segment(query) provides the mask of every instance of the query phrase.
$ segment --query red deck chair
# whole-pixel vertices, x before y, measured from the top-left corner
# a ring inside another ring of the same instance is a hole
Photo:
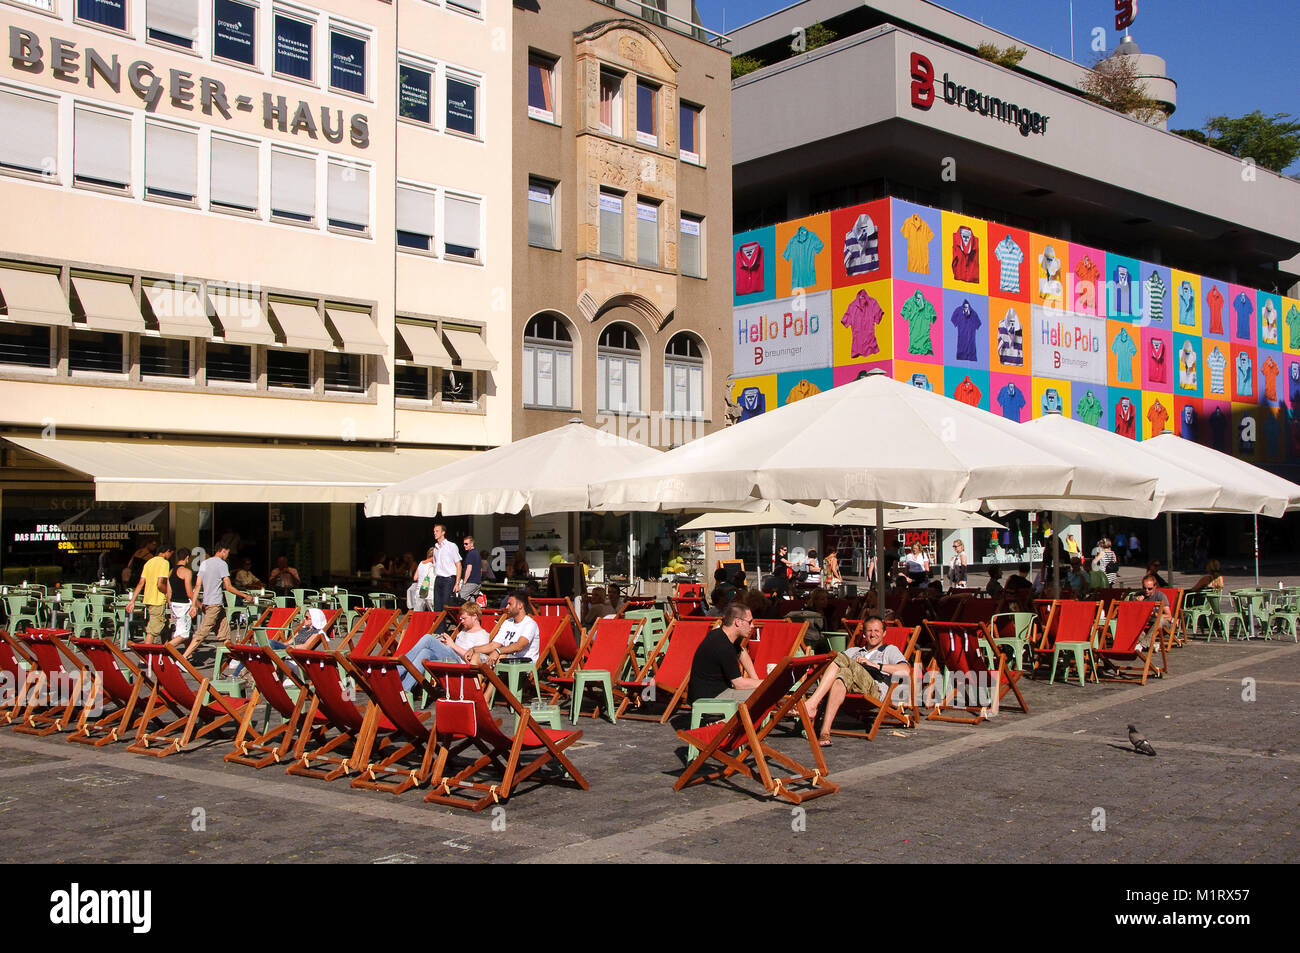
[[[674,596],[678,598],[697,599],[702,600],[705,594],[704,589],[704,585],[699,583],[676,583]]]
[[[1162,648],[1164,641],[1169,641],[1172,646],[1181,646],[1185,644],[1186,640],[1183,634],[1183,607],[1185,590],[1180,588],[1158,588],[1165,595],[1169,603],[1171,626],[1172,624],[1171,634],[1168,639],[1161,639]]]
[[[672,622],[635,678],[617,683],[625,693],[616,717],[667,723],[687,692],[691,668],[696,650],[710,630],[716,626],[717,619],[708,618],[696,620],[676,620]],[[664,711],[659,716],[639,713],[645,703],[659,698],[666,700]],[[637,713],[625,713],[628,705],[636,705]]]
[[[15,720],[14,731],[21,733],[43,736],[65,730],[71,722],[78,708],[82,708],[86,702],[93,702],[96,694],[93,675],[63,640],[72,634],[68,629],[27,628],[19,637],[37,667],[29,674],[25,707]]]
[[[1149,676],[1162,677],[1167,670],[1167,655],[1163,639],[1154,639],[1145,652],[1139,650],[1139,642],[1150,627],[1155,613],[1159,607],[1155,602],[1125,600],[1113,602],[1102,631],[1103,644],[1112,621],[1114,625],[1113,642],[1107,647],[1094,647],[1093,654],[1103,662],[1109,661],[1115,670],[1114,674],[1097,674],[1102,681],[1131,681],[1136,677],[1143,686]],[[1157,650],[1161,656],[1159,662],[1154,661]],[[1140,663],[1120,665],[1115,663]]]
[[[367,755],[359,741],[368,734],[369,722],[380,714],[377,707],[358,707],[354,685],[345,680],[341,653],[313,649],[291,648],[286,652],[298,665],[310,689],[310,699],[301,724],[313,726],[311,731],[300,730],[292,751],[292,760],[286,770],[287,774],[331,781],[361,768]],[[324,718],[324,728],[317,730],[319,718]]]
[[[624,616],[626,612],[643,609],[655,609],[657,600],[653,597],[638,597],[627,597],[619,608],[617,615],[620,618]]]
[[[572,697],[579,674],[588,674],[583,680],[583,689],[599,686],[607,689],[606,702],[610,712],[626,695],[617,687],[628,665],[635,642],[645,621],[640,619],[601,618],[593,625],[580,648],[574,667],[568,674],[551,678],[552,690],[550,701],[553,705],[563,697]],[[574,700],[573,710],[575,714],[581,713],[581,697]],[[601,709],[598,703],[590,716],[598,718]]]
[[[399,614],[397,609],[371,608],[363,611],[351,628],[334,647],[336,651],[348,651],[366,654],[391,641],[392,637],[391,631],[398,622]]]
[[[371,708],[379,713],[364,726],[357,746],[359,773],[351,782],[352,787],[399,794],[428,780],[434,751],[432,711],[420,711],[412,706],[409,693],[403,687],[402,676],[404,672],[415,676],[416,687],[432,693],[434,686],[426,673],[416,668],[405,656],[419,638],[402,641],[391,656],[350,656],[341,660],[359,688],[371,699]],[[382,732],[390,744],[377,749],[375,743]],[[413,755],[418,763],[417,767],[403,767],[402,762]],[[372,760],[376,751],[384,755],[378,760]]]
[[[825,672],[833,657],[827,654],[784,659],[740,705],[730,719],[691,730],[678,730],[677,736],[700,752],[673,785],[677,792],[690,785],[729,778],[736,773],[758,781],[769,796],[785,798],[795,804],[839,790],[827,777],[827,768],[803,700],[805,695]],[[816,766],[809,768],[767,744],[768,735],[792,709],[796,709]],[[769,760],[794,773],[775,778],[768,764]],[[723,764],[722,770],[702,773],[710,759]]]
[[[1087,600],[1057,600],[1053,605],[1039,642],[1033,651],[1035,672],[1042,666],[1049,666],[1054,663],[1058,646],[1074,643],[1088,645],[1090,649],[1094,646],[1102,609],[1102,602]]]
[[[931,709],[926,718],[930,720],[973,725],[981,723],[988,715],[989,705],[967,691],[967,681],[974,676],[977,680],[974,687],[978,690],[978,673],[988,671],[982,659],[972,664],[972,658],[978,657],[983,626],[971,623],[927,621],[923,627],[930,651],[930,661],[928,666],[925,705]]]
[[[967,640],[965,646],[967,670],[972,673],[989,672],[988,678],[996,687],[996,695],[992,696],[991,714],[1005,707],[1004,700],[1009,695],[1014,694],[1019,712],[1028,713],[1027,705],[1018,685],[1024,673],[1009,667],[1005,657],[999,650],[987,625],[980,625],[978,638]],[[988,657],[997,660],[996,667],[989,667]]]
[[[5,630],[0,630],[0,724],[9,725],[16,719],[25,705],[29,673],[35,670],[36,665],[29,652],[16,637]]]
[[[304,714],[309,705],[310,694],[306,678],[301,671],[286,663],[279,651],[264,645],[233,645],[229,647],[232,658],[244,664],[256,684],[256,691],[246,707],[234,743],[234,750],[223,757],[226,762],[241,764],[260,769],[287,759],[295,743],[300,726],[307,735],[321,734],[327,726],[326,718],[317,711],[309,723],[304,720]],[[264,699],[268,706],[261,730],[256,732],[252,726],[259,699]],[[281,717],[274,729],[269,724],[273,712]]]
[[[299,607],[271,607],[264,610],[253,623],[248,626],[237,641],[233,637],[230,642],[217,645],[213,661],[213,686],[220,691],[242,697],[244,686],[237,678],[224,674],[228,660],[228,645],[244,645],[266,644],[270,640],[288,642],[291,631],[291,627],[299,611]]]
[[[555,674],[563,674],[572,668],[584,635],[582,628],[579,622],[580,618],[568,596],[560,598],[534,598],[530,600],[533,608],[532,615],[537,618],[550,616],[567,616],[570,623],[559,630],[550,653]],[[539,654],[539,667],[545,657]]]
[[[762,679],[782,661],[801,651],[808,623],[783,620],[755,619],[750,636],[745,645],[758,678]],[[710,620],[716,625],[718,620]]]
[[[231,698],[211,687],[211,680],[201,674],[170,644],[132,643],[129,647],[145,664],[155,684],[139,723],[135,742],[126,750],[156,757],[165,757],[182,751],[191,741],[207,737],[222,729],[239,723],[251,701]],[[156,731],[150,731],[149,726],[163,706],[180,708],[179,716]],[[186,676],[197,683],[197,688],[191,685]],[[168,738],[179,730],[179,737]],[[150,747],[161,742],[163,747]]]
[[[494,633],[497,625],[504,616],[504,611],[497,609],[482,609],[480,616],[480,623],[482,627],[490,633]]]
[[[683,618],[700,616],[704,614],[704,607],[703,596],[697,597],[674,597],[669,600],[675,617]]]
[[[485,666],[472,666],[426,661],[425,668],[438,681],[443,696],[434,703],[437,753],[430,780],[431,789],[425,801],[477,811],[509,798],[519,785],[552,761],[557,762],[579,789],[589,790],[589,784],[563,752],[583,735],[580,730],[555,731],[540,727],[532,718],[532,713],[507,688],[495,671]],[[479,679],[485,679],[499,700],[504,700],[518,718],[513,736],[504,734],[493,717]],[[468,765],[458,769],[450,762],[472,747],[481,754]],[[493,784],[480,779],[480,775],[491,768],[500,776]],[[520,763],[526,752],[531,759]]]
[[[859,693],[847,692],[839,713],[859,711],[868,726],[865,730],[831,729],[830,734],[873,740],[881,726],[888,724],[903,727],[915,727],[918,720],[920,689],[919,681],[914,676],[905,695],[898,695],[898,686],[892,686],[888,697],[882,701]],[[919,652],[916,646],[920,636],[920,627],[886,626],[883,644],[896,645],[914,671],[919,664]]]
[[[140,668],[110,640],[97,637],[72,638],[71,643],[87,662],[88,669],[93,672],[102,694],[95,702],[100,706],[112,702],[113,710],[94,721],[90,720],[92,708],[83,708],[75,730],[68,738],[69,742],[82,743],[98,747],[114,743],[136,731],[139,726],[133,718],[140,709],[141,694],[147,691],[147,683]],[[179,713],[179,709],[171,706],[174,712]]]

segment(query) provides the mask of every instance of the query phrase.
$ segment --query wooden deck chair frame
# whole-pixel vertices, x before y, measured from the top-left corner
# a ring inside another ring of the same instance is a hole
[[[374,651],[376,647],[383,648],[392,641],[392,632],[402,620],[402,614],[396,609],[387,609],[367,608],[359,614],[351,627],[333,647],[333,651],[348,652],[357,651],[364,654]]]
[[[563,698],[572,699],[580,673],[604,671],[609,675],[610,699],[614,708],[621,708],[627,693],[618,686],[632,658],[633,650],[645,620],[613,619],[598,619],[587,632],[572,669],[565,675],[550,679],[551,693],[548,704],[560,704]],[[591,668],[597,638],[603,624],[605,633],[624,625],[628,626],[626,642],[617,645],[612,649],[602,649],[599,667]],[[575,700],[574,711],[582,715],[581,695]],[[594,718],[599,718],[601,707],[599,702],[589,714]],[[596,687],[594,682],[584,679],[584,689]],[[611,709],[613,720],[617,720],[617,712]],[[621,644],[621,655],[618,650]]]
[[[378,713],[367,721],[358,743],[357,776],[351,780],[351,787],[400,794],[429,780],[436,745],[433,732],[433,711],[421,712],[410,704],[411,693],[402,688],[401,677],[404,670],[416,679],[415,687],[432,696],[437,689],[426,672],[416,668],[402,653],[389,656],[347,656],[340,660],[358,686],[370,699],[370,708]],[[417,755],[420,764],[415,768],[402,767],[401,762],[413,754]],[[387,745],[376,745],[381,731],[387,733]],[[383,756],[373,761],[375,751]]]
[[[626,692],[615,717],[666,724],[682,703],[689,687],[691,663],[700,643],[716,623],[716,619],[673,620],[643,666],[633,679],[619,682],[619,687]],[[626,711],[629,706],[642,707],[643,703],[652,699],[646,697],[648,692],[655,700],[662,694],[667,695],[664,710],[659,716]],[[680,668],[680,677],[675,681],[660,682],[660,677],[670,652],[675,668]],[[678,632],[678,642],[675,649],[672,639]],[[681,662],[685,653],[690,656]]]
[[[994,673],[997,679],[998,693],[994,703],[999,710],[1005,708],[1004,700],[1009,695],[1014,695],[1020,712],[1028,714],[1027,704],[1018,684],[1025,674],[1022,670],[1014,670],[1008,665],[1006,655],[1000,651],[994,639],[990,625],[981,624],[980,638],[988,656],[997,661],[996,669],[990,666],[988,670]],[[978,654],[981,648],[977,644],[973,649]]]
[[[530,615],[536,618],[550,616],[567,615],[569,622],[567,633],[563,625],[558,632],[547,655],[548,660],[543,666],[543,656],[539,654],[539,672],[542,676],[570,674],[576,663],[578,652],[585,638],[585,632],[580,623],[581,616],[577,613],[570,597],[530,597],[531,609]]]
[[[324,716],[315,716],[310,723],[303,718],[310,703],[310,691],[305,677],[286,662],[280,652],[268,646],[258,645],[230,646],[231,656],[244,664],[254,680],[256,690],[245,710],[234,740],[234,750],[223,757],[226,762],[246,765],[259,769],[288,760],[300,729],[312,734],[325,730]],[[254,730],[253,723],[259,698],[268,704],[261,730]],[[280,715],[280,722],[272,728],[270,723],[273,712]]]
[[[383,746],[372,740],[370,751],[363,748],[362,739],[372,737],[369,724],[379,716],[379,709],[371,704],[360,708],[355,701],[355,687],[345,683],[345,675],[352,680],[341,660],[345,657],[343,652],[289,648],[286,654],[299,665],[311,694],[302,724],[316,726],[318,717],[324,718],[324,727],[317,731],[299,730],[286,774],[326,781],[333,781],[360,770],[374,750]]]
[[[0,676],[9,676],[4,680],[12,684],[0,683],[0,725],[10,725],[17,719],[25,706],[29,674],[36,669],[36,664],[26,647],[6,629],[0,629]]]
[[[113,711],[91,722],[92,707],[83,708],[74,732],[67,737],[69,742],[86,744],[98,747],[114,743],[132,735],[138,728],[138,722],[134,717],[137,713],[144,714],[140,706],[141,696],[147,689],[147,681],[142,670],[111,639],[98,636],[72,638],[72,643],[95,674],[98,691],[103,693],[95,701],[100,706],[111,699],[115,707]]]
[[[557,763],[579,789],[588,790],[590,785],[564,753],[567,748],[582,737],[582,730],[554,731],[542,727],[532,719],[532,712],[513,695],[495,671],[484,665],[461,665],[425,661],[425,669],[439,681],[444,698],[435,703],[435,734],[437,726],[437,706],[471,702],[473,706],[474,733],[448,740],[446,734],[437,735],[437,752],[425,801],[477,812],[509,798],[521,784],[552,762]],[[517,715],[517,725],[513,735],[505,735],[493,718],[485,694],[479,686],[479,678],[485,680],[498,701],[502,701]],[[468,765],[452,772],[451,760],[471,748],[477,749],[480,755]],[[477,778],[490,767],[501,773],[499,782],[489,784]],[[536,757],[521,763],[526,751],[536,751]],[[464,697],[468,687],[470,698]]]
[[[699,751],[674,784],[675,792],[696,784],[728,779],[737,774],[759,783],[769,797],[781,797],[795,804],[838,791],[838,786],[829,780],[827,768],[804,702],[805,695],[825,673],[834,656],[826,655],[787,657],[765,677],[729,719],[696,729],[677,731],[678,737]],[[766,743],[769,734],[792,710],[796,711],[813,757],[815,767],[804,765]],[[774,762],[792,773],[785,776],[774,776],[768,762]],[[709,761],[718,761],[721,769],[703,773]]]
[[[640,596],[630,596],[625,599],[620,606],[616,614],[620,618],[624,617],[625,612],[640,609],[653,609],[657,608],[657,601],[654,597]]]
[[[1162,587],[1157,590],[1162,592],[1169,601],[1171,626],[1168,638],[1161,637],[1162,648],[1165,641],[1169,641],[1171,647],[1180,647],[1186,644],[1187,640],[1186,634],[1183,630],[1184,626],[1184,604],[1186,590],[1182,588]]]
[[[884,700],[857,693],[847,693],[840,711],[845,712],[845,706],[866,710],[865,720],[870,726],[864,730],[836,729],[832,726],[829,734],[838,736],[864,738],[873,741],[880,728],[887,723],[914,729],[919,720],[921,681],[914,675],[919,665],[918,641],[921,633],[920,625],[909,629],[901,626],[887,627],[887,638],[891,628],[897,632],[909,632],[900,650],[912,671],[910,691],[906,701],[895,701],[896,683],[891,683],[890,690]]]
[[[225,727],[239,724],[247,708],[253,701],[232,699],[212,687],[210,679],[200,673],[169,643],[154,644],[132,643],[129,648],[141,658],[153,678],[154,685],[138,727],[135,742],[126,750],[155,757],[166,757],[180,752],[193,741],[208,737]],[[180,709],[179,716],[156,731],[150,731],[149,726],[162,709],[171,705]],[[198,684],[193,689],[185,680],[186,674]]]
[[[1161,678],[1168,670],[1167,655],[1164,638],[1154,638],[1144,653],[1137,648],[1141,638],[1148,632],[1159,603],[1141,600],[1115,600],[1101,627],[1098,643],[1092,653],[1104,665],[1107,661],[1115,670],[1113,675],[1104,666],[1097,674],[1098,680],[1112,682],[1132,682],[1136,680],[1144,687],[1149,677]],[[1109,648],[1105,647],[1104,641],[1113,621],[1115,625],[1114,644]],[[1159,662],[1154,661],[1157,651],[1161,657]],[[1117,664],[1122,662],[1142,664]]]
[[[63,637],[72,635],[70,630],[29,627],[17,638],[24,643],[36,667],[28,672],[25,707],[15,719],[14,730],[19,733],[43,736],[66,730],[85,700],[94,701],[93,673],[89,673],[84,663],[68,646]],[[58,683],[60,697],[52,697],[53,683]],[[67,690],[67,698],[61,697],[61,692]],[[69,678],[73,684],[67,684]]]
[[[995,657],[999,660],[997,668],[990,668],[984,660],[982,645],[992,645],[987,626],[977,623],[926,621],[923,631],[930,642],[931,658],[926,675],[930,683],[925,690],[931,699],[924,702],[931,708],[925,720],[970,725],[980,724],[996,710],[996,706],[1009,691],[1014,691],[1022,710],[1026,710],[1024,700],[1015,681],[1007,672],[1005,660],[995,649]],[[972,672],[988,671],[997,683],[997,699],[982,705],[982,698],[960,697],[955,674],[963,679]],[[961,636],[961,646],[952,641],[946,648],[943,639]],[[932,682],[937,675],[942,680],[936,692]]]

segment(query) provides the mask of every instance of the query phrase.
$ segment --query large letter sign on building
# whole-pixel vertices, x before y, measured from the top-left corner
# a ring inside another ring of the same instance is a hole
[[[831,363],[830,292],[820,292],[735,308],[733,318],[734,366],[736,375],[741,376],[828,367]]]

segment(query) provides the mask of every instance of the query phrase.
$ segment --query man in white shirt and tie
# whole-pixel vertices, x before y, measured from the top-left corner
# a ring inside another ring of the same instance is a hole
[[[462,562],[458,547],[446,537],[445,524],[439,523],[434,526],[434,611],[443,611],[452,595],[459,592],[461,584]]]

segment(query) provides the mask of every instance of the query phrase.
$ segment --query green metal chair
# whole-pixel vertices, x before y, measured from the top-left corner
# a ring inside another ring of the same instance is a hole
[[[1218,590],[1189,590],[1184,594],[1183,625],[1183,633],[1185,638],[1193,638],[1198,632],[1203,621],[1207,626],[1212,625],[1214,612],[1209,602],[1218,598]]]
[[[660,609],[637,609],[626,612],[624,617],[630,619],[639,619],[643,621],[635,651],[638,664],[643,666],[666,630],[666,619],[664,611]]]
[[[1234,590],[1232,598],[1242,623],[1246,626],[1249,639],[1261,634],[1264,638],[1268,638],[1267,622],[1269,614],[1268,600],[1270,595],[1267,590],[1255,588]]]
[[[1085,663],[1091,666],[1094,682],[1096,678],[1096,660],[1092,650],[1092,642],[1083,640],[1062,640],[1058,638],[1053,648],[1053,660],[1049,683],[1053,682],[1059,661],[1064,654],[1070,656],[1063,677],[1068,681],[1069,664],[1073,664],[1081,687],[1086,687],[1086,672]]]
[[[1293,590],[1284,590],[1274,602],[1270,610],[1265,631],[1273,633],[1275,623],[1281,623],[1281,632],[1291,635],[1293,642],[1300,641],[1300,599]]]
[[[1037,616],[1032,612],[1005,612],[996,614],[991,618],[989,627],[994,647],[1009,647],[1013,653],[1013,668],[1023,671],[1023,658],[1032,641],[1033,627]],[[997,636],[999,619],[1008,618],[1012,620],[1013,636]],[[991,656],[992,652],[987,642],[982,641],[981,646],[986,656]],[[996,667],[997,659],[989,657],[988,662],[991,667]]]
[[[370,600],[370,605],[375,608],[379,608],[398,609],[398,604],[397,596],[391,593],[385,592],[369,592],[366,597]]]
[[[3,597],[8,625],[10,633],[17,634],[25,621],[31,628],[40,626],[39,609],[35,587],[18,587],[3,587]]]
[[[1220,633],[1224,641],[1231,641],[1234,623],[1238,630],[1247,628],[1246,620],[1240,615],[1235,600],[1230,597],[1210,600],[1209,604],[1210,614],[1210,624],[1206,639],[1208,643],[1214,636],[1216,631]]]

